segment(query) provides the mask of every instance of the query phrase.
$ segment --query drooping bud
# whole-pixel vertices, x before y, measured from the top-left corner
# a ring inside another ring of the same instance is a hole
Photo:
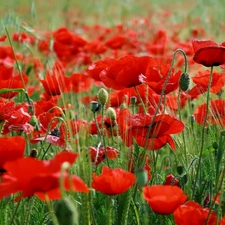
[[[179,82],[179,86],[180,90],[184,91],[184,92],[188,91],[190,82],[190,78],[188,74],[187,73],[183,73],[180,78]]]
[[[184,166],[180,164],[177,166],[177,171],[180,176],[182,174],[184,170]]]
[[[78,224],[78,215],[77,210],[74,204],[71,199],[67,197],[67,198],[60,200],[56,203],[55,208],[55,212],[59,225],[73,225]]]
[[[103,106],[107,103],[108,99],[108,92],[103,88],[101,88],[98,92],[97,96],[98,100]]]
[[[141,168],[137,170],[135,174],[136,176],[136,180],[139,186],[142,187],[143,187],[147,184],[148,180],[148,176],[147,172],[145,168]]]
[[[116,120],[116,114],[115,110],[111,107],[109,107],[106,111],[106,113],[107,117],[114,121]]]
[[[94,113],[100,110],[101,108],[101,103],[100,105],[97,101],[93,101],[89,104],[91,104],[91,109],[93,113]]]

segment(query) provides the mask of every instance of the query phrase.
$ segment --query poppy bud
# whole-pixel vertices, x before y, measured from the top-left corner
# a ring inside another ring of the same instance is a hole
[[[188,180],[188,178],[187,174],[185,174],[181,177],[180,178],[182,185],[186,184]]]
[[[108,99],[108,92],[103,88],[101,88],[98,92],[97,96],[98,100],[103,106],[107,103]]]
[[[136,178],[137,182],[140,187],[143,187],[147,184],[148,180],[148,175],[146,170],[147,169],[141,168],[137,170],[136,173]]]
[[[37,123],[38,122],[36,116],[34,115],[32,115],[30,120],[30,124],[33,126],[35,126]]]
[[[214,149],[218,149],[219,146],[217,142],[213,142],[212,146]]]
[[[93,113],[94,113],[100,110],[101,108],[101,103],[100,105],[97,101],[93,101],[89,104],[91,104],[91,109]]]
[[[55,212],[59,225],[71,225],[78,224],[77,217],[78,219],[78,216],[76,208],[74,204],[70,198],[67,198],[60,200],[56,203],[55,208]]]
[[[183,73],[180,78],[179,83],[179,88],[183,91],[185,92],[189,89],[190,79],[189,75],[187,73]]]
[[[37,157],[37,150],[36,149],[32,149],[30,153],[30,157],[35,158]]]
[[[115,110],[111,107],[109,107],[106,111],[106,113],[107,117],[114,121],[116,120],[116,114]]]
[[[137,100],[136,96],[133,96],[129,99],[131,100],[131,104],[134,105],[136,104]]]
[[[183,168],[184,169],[183,165],[179,164],[177,167],[177,171],[180,176],[183,172]]]

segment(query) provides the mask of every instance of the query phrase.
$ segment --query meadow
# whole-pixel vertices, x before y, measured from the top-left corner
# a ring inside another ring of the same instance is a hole
[[[225,75],[225,26],[224,1],[200,0],[196,1],[132,0],[116,1],[102,0],[64,0],[35,1],[31,0],[15,0],[1,2],[0,13],[0,162],[0,225],[184,225],[225,225],[225,198],[224,194],[225,182],[225,101],[224,97]]]

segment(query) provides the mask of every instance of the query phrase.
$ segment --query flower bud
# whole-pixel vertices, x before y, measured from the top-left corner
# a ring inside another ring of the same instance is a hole
[[[184,92],[188,91],[190,82],[190,78],[188,74],[187,73],[183,73],[180,78],[179,82],[179,86],[180,90],[184,91]]]
[[[38,123],[38,121],[35,115],[32,115],[30,119],[30,123],[33,127],[34,126]]]
[[[30,153],[30,157],[35,158],[37,157],[37,150],[36,149],[32,149]]]
[[[60,200],[56,203],[55,208],[55,212],[59,225],[73,225],[78,224],[78,216],[76,208],[74,204],[70,198],[67,198]]]
[[[103,106],[107,103],[108,99],[108,92],[103,88],[101,88],[98,92],[97,96],[98,100]]]
[[[111,107],[109,107],[106,111],[106,113],[107,117],[114,121],[116,120],[116,114],[115,110]]]
[[[147,184],[148,180],[148,176],[147,172],[145,168],[141,168],[137,170],[135,176],[136,174],[136,180],[139,186],[142,187],[143,187]]]
[[[100,110],[101,108],[101,103],[100,105],[97,101],[93,101],[89,104],[91,104],[91,111],[94,113]]]
[[[177,167],[177,171],[180,176],[183,172],[184,168],[184,166],[180,164],[179,164]]]
[[[137,101],[137,97],[136,96],[132,96],[130,99],[132,105],[135,105]]]

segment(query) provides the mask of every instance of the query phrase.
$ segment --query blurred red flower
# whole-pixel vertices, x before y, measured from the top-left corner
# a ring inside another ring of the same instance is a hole
[[[102,175],[101,173],[98,177],[95,172],[93,175],[92,187],[96,190],[104,194],[109,195],[114,195],[121,194],[128,190],[135,182],[136,179],[134,174],[125,171],[120,168],[112,169],[109,168],[105,166],[103,166],[102,171]]]
[[[143,194],[145,199],[148,203],[150,207],[154,212],[158,214],[167,215],[171,214],[182,204],[187,200],[188,196],[183,193],[183,190],[176,186],[172,186],[168,185],[165,186],[161,185],[154,185],[152,186],[147,186],[143,188]]]
[[[209,213],[209,209],[207,208],[203,208],[197,203],[193,201],[189,201],[183,205],[179,206],[173,214],[174,216],[174,220],[177,225],[205,225]],[[208,223],[206,224],[211,225],[215,225],[216,223],[216,218],[217,216],[215,212],[213,211],[212,210]]]
[[[225,43],[223,43],[220,45],[210,40],[201,40],[193,39],[192,41],[192,45],[195,53],[193,59],[196,63],[201,64],[207,67],[217,66],[225,64]]]
[[[208,70],[204,70],[206,71],[199,71],[195,77],[192,77],[193,82],[196,84],[188,93],[188,94],[191,98],[192,99],[196,98],[203,93],[207,91],[208,87],[209,79],[210,75],[210,71]],[[221,73],[221,74],[217,72],[213,72],[212,77],[212,81],[210,89],[211,94],[212,93],[218,93],[221,91],[225,84],[225,73]]]
[[[207,121],[208,124],[220,124],[223,128],[225,125],[225,100],[217,99],[219,100],[211,100],[210,103],[210,110],[208,114]],[[204,122],[206,115],[206,103],[205,103],[201,105],[195,110],[194,114],[193,114],[196,121],[198,123],[202,125],[204,124]]]
[[[47,74],[45,78],[43,79],[39,79],[48,95],[52,96],[56,95],[60,95],[62,93],[66,92],[70,90],[70,80],[69,78],[65,76],[64,70],[62,66],[59,62],[55,62],[54,67],[53,65],[52,71],[48,70],[47,69]]]
[[[12,137],[0,138],[0,173],[3,169],[4,172],[3,167],[4,163],[15,160],[16,159],[21,158],[24,156],[25,146],[26,142],[24,138],[20,136],[14,136]]]
[[[179,180],[172,174],[170,174],[166,176],[166,181],[165,179],[164,185],[165,185],[179,186]]]
[[[64,151],[57,154],[53,159],[46,161],[37,160],[37,159],[29,157],[27,158],[21,158],[14,161],[5,163],[4,168],[7,172],[2,176],[2,180],[0,184],[0,198],[19,192],[22,192],[21,196],[18,198],[31,197],[36,194],[40,199],[45,200],[45,195],[47,195],[49,199],[60,199],[61,197],[59,182],[61,175],[60,171],[63,163],[66,162],[73,164],[77,157],[78,154]],[[85,183],[78,177],[74,175],[68,175],[68,172],[64,172],[64,188],[67,190],[82,192],[87,192],[89,191]],[[72,188],[70,185],[70,178],[72,181]]]
[[[93,82],[93,79],[92,79],[84,74],[76,73],[75,73],[71,75],[69,79],[71,84],[71,88],[75,93],[79,93],[83,91],[84,93],[84,91],[88,91],[90,89]]]

